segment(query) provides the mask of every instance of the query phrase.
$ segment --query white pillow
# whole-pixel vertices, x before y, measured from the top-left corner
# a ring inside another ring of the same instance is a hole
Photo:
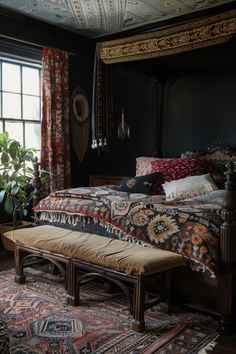
[[[166,195],[166,200],[172,200],[176,198],[189,198],[205,194],[218,190],[217,186],[209,174],[192,176],[180,179],[169,182],[167,182],[162,185]]]

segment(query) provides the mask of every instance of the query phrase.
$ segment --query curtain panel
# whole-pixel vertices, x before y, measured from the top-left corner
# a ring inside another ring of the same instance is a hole
[[[70,153],[69,109],[69,95],[68,72],[68,59],[69,53],[51,48],[43,48],[42,71],[42,98],[43,102],[42,109],[41,140],[41,169],[50,172],[51,176],[49,190],[47,191],[58,190],[71,187]]]

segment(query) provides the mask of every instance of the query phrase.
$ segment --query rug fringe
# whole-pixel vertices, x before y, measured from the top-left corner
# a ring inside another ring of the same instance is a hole
[[[198,351],[198,353],[196,354],[208,354],[208,351],[212,351],[214,348],[218,343],[216,340],[219,336],[218,334],[215,339],[210,342],[204,347]]]

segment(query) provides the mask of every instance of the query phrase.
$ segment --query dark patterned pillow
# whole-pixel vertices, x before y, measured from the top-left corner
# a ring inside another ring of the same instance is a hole
[[[210,173],[218,188],[223,189],[225,188],[226,177],[223,173],[227,170],[226,165],[229,161],[225,160],[207,159],[207,164],[208,172]]]
[[[132,177],[124,177],[124,178],[121,185],[118,190],[131,193],[140,193],[150,195],[154,194],[155,190],[157,189],[157,185],[160,183],[162,174],[160,172],[156,172],[144,176]]]

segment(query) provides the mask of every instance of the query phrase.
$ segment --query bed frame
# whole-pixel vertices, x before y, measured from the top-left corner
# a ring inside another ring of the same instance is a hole
[[[236,193],[236,174],[235,170],[236,150],[231,148],[228,145],[216,143],[204,150],[194,151],[193,156],[200,156],[209,159],[225,160],[227,169],[225,173],[226,178],[225,189],[227,191],[226,200],[222,207],[221,215],[222,219],[222,224],[220,230],[220,254],[219,269],[215,278],[211,278],[208,273],[197,272],[190,269],[184,268],[175,271],[174,277],[173,292],[176,297],[176,301],[196,309],[201,310],[220,316],[221,330],[223,334],[231,334],[236,332]]]
[[[200,156],[208,158],[217,159],[228,161],[227,165],[225,188],[227,192],[226,202],[222,206],[221,216],[223,221],[220,230],[220,266],[215,278],[210,277],[208,273],[197,272],[185,267],[180,267],[173,272],[172,283],[172,292],[175,302],[191,307],[195,309],[205,311],[214,315],[220,316],[221,329],[222,333],[229,334],[236,332],[236,212],[236,199],[235,195],[236,191],[236,175],[234,161],[236,161],[236,151],[226,145],[220,144],[215,144],[205,150],[194,151],[195,156]],[[33,186],[35,190],[33,201],[34,206],[42,199],[42,185],[40,177],[39,166],[38,160],[35,160]]]

